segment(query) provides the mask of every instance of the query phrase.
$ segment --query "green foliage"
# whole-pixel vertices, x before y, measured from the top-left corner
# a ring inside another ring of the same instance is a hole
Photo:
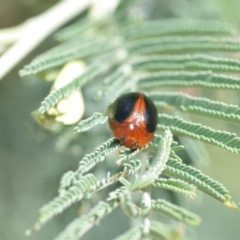
[[[187,121],[175,116],[170,116],[166,114],[159,114],[159,123],[157,127],[160,129],[169,129],[174,133],[178,134],[179,135],[184,135],[189,137],[207,142],[224,148],[233,152],[238,153],[240,150],[240,138],[236,136],[236,134],[220,131],[215,130],[209,127]]]
[[[139,78],[137,84],[140,89],[153,88],[157,88],[163,86],[173,86],[196,87],[201,87],[225,89],[238,90],[240,89],[240,79],[234,76],[221,74],[216,74],[210,71],[204,72],[206,71],[190,72],[181,71],[179,72],[166,72],[146,74]]]
[[[169,37],[165,37],[140,40],[128,44],[127,48],[131,54],[143,55],[160,53],[180,53],[184,51],[194,51],[192,52],[204,50],[211,51],[226,51],[233,52],[240,51],[240,42],[237,40],[229,38],[209,37],[194,37],[188,36],[186,37],[174,36]]]
[[[217,21],[193,20],[177,19],[171,19],[169,20],[155,20],[141,23],[139,26],[131,26],[126,29],[123,33],[126,38],[131,39],[143,38],[156,36],[167,35],[175,35],[182,34],[180,35],[191,34],[217,34],[221,34],[225,35],[234,33],[235,29],[229,24]]]
[[[130,162],[128,163],[124,163],[123,165],[125,168],[125,172],[126,170],[130,173],[128,174],[133,174],[141,170],[142,165],[140,160],[136,159],[138,160],[130,160]]]
[[[132,191],[137,189],[141,189],[147,186],[155,181],[162,172],[164,169],[167,162],[169,158],[170,151],[170,147],[172,142],[172,136],[170,131],[165,131],[165,133],[164,137],[161,142],[158,150],[154,159],[149,168],[145,173],[140,175],[136,174],[133,179],[131,183],[130,188]]]
[[[149,96],[158,106],[167,108],[169,107],[173,107],[180,111],[199,114],[205,116],[207,116],[228,121],[234,122],[240,124],[240,108],[236,105],[230,105],[223,102],[213,101],[209,99],[205,98],[196,97],[192,97],[186,94],[180,93],[162,93],[156,92],[158,93],[150,93]]]
[[[78,133],[87,131],[96,125],[100,124],[104,124],[107,120],[107,117],[102,115],[102,113],[94,113],[91,117],[85,120],[80,121],[76,127],[75,128],[76,132],[78,132]]]
[[[99,63],[95,63],[91,65],[90,65],[83,74],[78,77],[68,84],[63,87],[52,92],[45,98],[41,104],[41,107],[39,108],[39,112],[44,113],[51,107],[55,105],[58,101],[68,95],[73,91],[79,88],[83,85],[92,80],[97,76],[100,74],[102,74],[107,71],[109,66],[105,65],[99,65]]]
[[[74,60],[74,59],[85,58],[95,54],[103,53],[112,49],[115,47],[115,44],[112,44],[112,40],[111,42],[106,42],[106,40],[103,40],[95,42],[87,41],[87,43],[81,45],[81,43],[79,46],[79,42],[75,41],[72,42],[66,46],[65,45],[60,47],[53,52],[50,51],[48,54],[44,55],[41,57],[36,58],[29,66],[24,67],[24,69],[20,71],[20,75],[22,76],[26,76],[30,74],[35,74],[53,68],[55,68],[62,65],[67,62]]]
[[[159,189],[165,189],[178,193],[182,193],[193,199],[196,195],[196,190],[202,191],[230,207],[237,209],[237,205],[232,202],[229,192],[224,186],[195,168],[185,164],[179,153],[185,147],[172,139],[172,134],[177,137],[183,135],[204,142],[210,143],[238,154],[240,150],[240,138],[234,133],[219,130],[176,116],[176,112],[180,111],[212,118],[216,121],[220,120],[240,124],[240,109],[238,105],[233,105],[203,97],[192,96],[172,90],[162,91],[162,87],[190,87],[218,89],[240,90],[240,78],[235,74],[240,72],[240,61],[232,54],[240,51],[240,41],[233,36],[235,32],[232,26],[226,23],[216,21],[172,19],[168,20],[157,20],[137,19],[129,17],[128,12],[132,10],[136,1],[122,0],[113,12],[101,20],[88,17],[81,19],[61,30],[55,35],[58,40],[62,41],[59,45],[37,57],[20,71],[21,76],[36,74],[42,76],[53,71],[57,71],[71,60],[81,60],[86,66],[85,71],[72,81],[61,88],[53,91],[44,99],[38,111],[43,114],[65,97],[71,94],[74,90],[82,88],[91,81],[102,80],[96,93],[90,97],[101,100],[113,101],[120,93],[132,91],[142,91],[152,99],[158,108],[165,111],[158,115],[157,131],[152,142],[140,149],[122,149],[118,140],[112,137],[100,144],[96,149],[82,157],[77,170],[65,172],[60,182],[59,194],[41,209],[39,218],[33,228],[27,232],[29,234],[40,229],[48,221],[75,203],[107,189],[110,184],[119,183],[106,200],[97,204],[87,213],[74,220],[56,239],[78,239],[98,221],[114,210],[118,205],[128,217],[142,219],[142,225],[131,229],[117,238],[118,240],[137,239],[148,237],[165,240],[182,239],[182,234],[175,226],[162,224],[152,218],[151,212],[163,213],[181,222],[194,226],[200,224],[200,218],[196,215],[181,207],[162,199],[153,199],[149,192],[152,188]],[[98,125],[103,124],[108,120],[104,113],[95,112],[92,116],[79,122],[74,128],[77,133],[85,132]],[[110,168],[114,173],[107,172],[107,168],[99,163],[107,159],[116,157],[116,163],[120,166],[119,170]],[[141,199],[139,207],[134,198],[134,194],[138,194]]]
[[[99,202],[90,212],[74,220],[60,235],[55,238],[55,240],[66,240],[64,239],[78,240],[79,238],[99,221],[112,211],[117,205],[116,204],[111,206],[109,203],[103,202]]]
[[[32,230],[27,230],[27,235],[31,234],[32,232],[36,231],[42,227],[42,225],[43,225],[56,215],[60,213],[74,203],[81,200],[86,194],[91,192],[92,188],[97,184],[97,180],[93,174],[88,174],[82,178],[75,184],[68,189],[68,191],[62,192],[62,193],[40,209],[39,214],[40,212],[40,216],[38,220],[34,226]]]
[[[118,165],[121,165],[122,163],[122,162],[126,161],[136,155],[141,152],[145,149],[146,149],[146,146],[140,149],[130,149],[122,150],[119,152],[119,156],[117,162]]]
[[[213,70],[221,72],[240,72],[240,61],[237,59],[232,59],[224,57],[219,57],[202,54],[185,54],[183,55],[170,55],[148,56],[134,59],[131,64],[133,68],[139,71],[149,71],[172,70]]]
[[[155,180],[153,184],[155,186],[173,191],[182,193],[187,195],[190,197],[196,196],[195,195],[196,188],[194,185],[186,183],[186,182],[179,179],[172,179],[174,178],[166,179],[161,178],[156,180]]]
[[[156,200],[152,200],[152,211],[154,211],[158,213],[163,213],[179,221],[186,223],[190,225],[195,226],[199,225],[201,220],[200,219],[197,215],[190,212],[183,208],[176,205],[170,203],[164,200],[160,199]]]
[[[195,186],[202,191],[210,195],[220,201],[225,203],[229,201],[230,197],[228,190],[221,184],[202,173],[198,170],[190,166],[188,166],[173,159],[169,159],[167,166],[164,171],[164,175],[165,174],[169,176],[177,178],[187,182]]]
[[[79,168],[77,172],[80,176],[81,175],[88,171],[92,168],[99,162],[103,161],[107,155],[116,150],[120,145],[120,143],[113,138],[112,138],[108,140],[96,149],[93,153],[89,154],[88,154],[81,160],[79,164]]]

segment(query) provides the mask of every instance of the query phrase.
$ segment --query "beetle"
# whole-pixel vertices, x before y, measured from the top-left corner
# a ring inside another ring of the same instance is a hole
[[[141,148],[151,141],[154,135],[156,129],[157,123],[157,109],[153,101],[142,93],[136,92],[132,92],[120,96],[110,105],[108,113],[108,119],[109,125],[114,137],[118,139],[122,145],[132,149]]]

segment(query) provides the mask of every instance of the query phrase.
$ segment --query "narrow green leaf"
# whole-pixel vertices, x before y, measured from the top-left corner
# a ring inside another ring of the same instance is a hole
[[[201,220],[198,215],[195,214],[189,211],[184,208],[178,206],[164,200],[160,199],[156,200],[152,200],[152,211],[165,214],[177,220],[185,223],[192,226],[196,226],[200,224]]]
[[[120,177],[118,181],[124,186],[128,188],[129,188],[130,184],[130,182],[125,178],[121,177],[121,179]],[[129,170],[129,174],[130,176],[130,172]]]
[[[172,179],[174,178],[167,179],[161,178],[156,180],[155,180],[153,184],[155,186],[169,190],[185,194],[192,198],[193,197],[196,195],[196,187],[193,185],[179,179]]]
[[[239,59],[220,57],[213,56],[202,54],[192,54],[190,55],[186,54],[183,55],[165,55],[153,56],[139,57],[134,60],[130,62],[134,70],[149,71],[175,70],[209,70],[223,72],[240,72],[240,61]]]
[[[131,182],[131,186],[130,187],[131,191],[145,187],[155,181],[164,169],[167,161],[169,157],[172,141],[172,136],[171,132],[167,130],[164,134],[162,141],[161,140],[160,145],[155,157],[148,170],[143,174],[139,175],[135,175]]]
[[[104,117],[102,113],[94,113],[92,116],[84,120],[80,121],[76,127],[74,128],[76,132],[83,132],[87,131],[93,127],[99,124],[103,124],[107,121],[107,117],[105,115]]]
[[[192,35],[195,34],[222,34],[226,35],[227,34],[231,34],[235,32],[234,27],[229,24],[224,22],[207,20],[173,19],[169,19],[167,20],[153,20],[144,22],[140,25],[134,25],[127,28],[124,32],[125,37],[128,39],[144,38],[148,37],[165,35],[188,34]]]
[[[160,146],[158,151],[151,164],[151,166],[148,171],[154,173],[158,174],[159,176],[164,169],[167,159],[169,155],[172,143],[172,134],[169,130],[165,130],[167,131],[164,131],[164,134],[160,143]]]
[[[66,53],[67,54],[73,53],[74,51],[78,51],[87,47],[101,43],[102,40],[103,42],[103,38],[96,39],[95,37],[91,36],[86,36],[82,35],[81,37],[70,39],[70,40],[60,44],[42,53],[33,59],[32,62],[39,61],[37,62],[44,61],[51,61],[51,59],[56,58],[60,54]]]
[[[193,97],[189,95],[181,93],[176,93],[172,92],[166,93],[155,92],[147,94],[158,106],[158,103],[161,107],[165,105],[165,107],[170,106],[175,108],[181,111],[186,112],[200,114],[206,116],[212,117],[217,119],[221,119],[240,124],[240,108],[236,105],[230,105],[223,102],[215,101],[205,98],[197,97]]]
[[[240,78],[228,75],[220,74],[215,74],[210,71],[188,72],[182,71],[177,72],[165,72],[146,74],[138,78],[137,85],[140,89],[151,88],[155,89],[164,86],[195,86],[199,87],[218,88],[227,89],[240,90]]]
[[[142,166],[141,160],[135,159],[137,160],[131,160],[130,162],[126,163],[123,164],[124,168],[124,171],[128,171],[130,175],[137,173],[139,170],[140,172],[140,170]]]
[[[240,152],[240,138],[235,135],[237,134],[212,129],[212,128],[200,124],[189,122],[191,121],[186,121],[176,116],[172,116],[165,114],[158,114],[159,118],[158,120],[159,124],[157,126],[158,129],[162,129],[164,130],[169,129],[174,133],[178,135],[183,135],[209,143],[216,145],[231,151],[232,152],[236,153]]]
[[[79,168],[74,172],[71,171],[64,174],[60,182],[60,186],[59,190],[61,192],[65,192],[66,188],[67,188],[76,182],[77,182],[82,178],[83,174],[87,172],[92,168],[98,163],[104,160],[106,156],[110,154],[116,150],[120,145],[118,141],[114,138],[110,138],[105,142],[95,149],[95,151],[89,154],[86,154],[83,158],[79,163]],[[98,183],[96,186],[107,183],[106,181],[111,181],[111,179],[104,179],[102,183]]]
[[[136,149],[128,149],[120,150],[119,152],[118,161],[117,159],[117,164],[120,165],[125,161],[126,161],[136,155],[148,147],[146,146],[144,146],[144,147]]]
[[[201,37],[197,36],[193,37],[188,37],[172,36],[170,37],[152,38],[144,40],[133,41],[127,45],[127,48],[131,54],[143,55],[147,54],[168,53],[172,53],[176,54],[178,52],[182,52],[186,53],[186,51],[205,51],[203,50],[212,51],[224,51],[235,52],[240,50],[240,41],[236,39],[230,38],[208,37]]]
[[[159,142],[155,141],[153,141],[148,144],[148,149],[151,150],[157,151],[159,147]],[[172,149],[172,145],[171,148],[169,156],[180,161],[183,161],[177,156],[176,152],[175,154],[175,149]],[[175,148],[177,149],[176,150],[179,150],[183,148],[180,146]]]
[[[104,160],[106,156],[110,154],[120,147],[120,143],[114,138],[111,138],[102,144],[97,148],[96,148],[94,152],[86,155],[85,156],[79,163],[79,167],[76,173],[76,175],[78,175],[80,176],[88,171],[92,168],[98,163]]]
[[[116,45],[116,41],[108,41],[104,40],[100,40],[97,42],[92,43],[91,41],[85,45],[77,44],[71,47],[66,48],[64,44],[63,50],[59,47],[60,50],[53,53],[49,52],[49,56],[45,53],[43,57],[40,56],[35,59],[28,65],[27,65],[19,72],[20,76],[25,76],[39,73],[45,71],[49,69],[58,67],[63,65],[67,62],[78,59],[81,59],[89,56],[107,52],[115,48],[117,44]]]
[[[81,216],[70,223],[65,230],[56,237],[55,240],[67,240],[65,239],[77,240],[81,237],[90,229],[97,223],[107,215],[112,212],[117,205],[111,205],[108,203],[100,201],[94,208],[92,208],[90,212],[86,214]]]
[[[33,228],[27,231],[26,234],[29,235],[36,231],[37,231],[47,222],[55,216],[59,214],[74,203],[81,200],[84,196],[85,194],[90,193],[95,186],[97,182],[96,178],[93,174],[90,174],[86,175],[82,178],[76,184],[72,186],[66,191],[62,194],[56,197],[50,202],[44,206],[39,210],[39,216],[38,220],[33,227]]]
[[[162,136],[156,133],[155,132],[154,137],[152,141],[149,145],[153,145],[157,148],[162,140]],[[178,145],[180,144],[176,141],[172,141],[171,150],[176,151],[174,152],[184,149],[184,146],[182,145]]]
[[[224,203],[226,203],[230,200],[230,196],[228,191],[227,190],[223,185],[216,181],[212,179],[208,176],[202,173],[201,171],[172,159],[169,159],[168,164],[167,162],[167,167],[165,168],[163,173],[169,176],[178,178],[185,181],[195,186],[200,190],[208,194],[218,200]]]

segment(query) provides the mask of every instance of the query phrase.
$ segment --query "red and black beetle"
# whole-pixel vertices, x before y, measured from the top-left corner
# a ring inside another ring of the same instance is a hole
[[[123,95],[116,99],[114,103],[109,107],[109,125],[111,129],[113,134],[121,143],[123,145],[129,148],[140,148],[144,146],[152,140],[154,133],[156,129],[157,121],[157,111],[156,107],[150,98],[141,93],[137,92],[132,92]]]

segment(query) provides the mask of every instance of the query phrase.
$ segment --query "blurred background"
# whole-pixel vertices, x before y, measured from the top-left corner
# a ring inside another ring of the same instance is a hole
[[[59,181],[64,172],[76,169],[83,152],[90,152],[92,148],[86,144],[86,137],[95,141],[91,144],[96,146],[111,135],[107,127],[102,134],[98,134],[99,128],[84,137],[85,143],[79,138],[74,146],[68,149],[66,142],[69,131],[66,131],[65,139],[48,131],[37,125],[31,116],[31,112],[40,106],[38,105],[48,93],[51,84],[34,79],[20,79],[17,72],[35,56],[55,45],[56,43],[51,36],[45,41],[0,82],[0,240],[21,240],[25,239],[38,240],[51,240],[76,216],[76,212],[82,211],[77,204],[61,215],[52,220],[37,233],[29,237],[24,236],[25,230],[32,226],[38,215],[38,209],[54,197],[57,193]],[[192,232],[192,239],[207,240],[240,240],[240,213],[230,209],[206,195],[200,195],[194,202],[184,202],[185,206],[199,214],[203,220],[202,224]],[[234,0],[160,0],[158,8],[152,9],[152,14],[159,15],[163,18],[172,17],[197,18],[207,19],[212,18],[225,20],[233,23],[240,30],[240,1]],[[202,171],[225,185],[236,201],[240,200],[240,159],[239,155],[230,153],[220,148],[204,144],[212,160],[207,163],[197,165]],[[29,18],[41,13],[57,2],[56,0],[0,0],[0,28],[5,28],[17,25]],[[117,210],[118,220],[121,224],[115,223],[116,215],[110,215],[101,223],[101,227],[95,227],[93,231],[85,235],[83,239],[111,239],[125,230],[128,223],[121,212]],[[214,92],[215,99],[223,99],[229,103],[239,104],[240,99],[238,95],[230,91],[219,91]],[[87,106],[85,116],[97,110],[91,97],[92,85],[83,89],[83,93]],[[216,128],[231,131],[240,134],[240,130],[234,125],[228,125],[223,122],[212,122],[202,118],[200,122],[208,121],[207,124]],[[213,94],[207,91],[203,95]],[[109,230],[103,232],[104,226]]]

